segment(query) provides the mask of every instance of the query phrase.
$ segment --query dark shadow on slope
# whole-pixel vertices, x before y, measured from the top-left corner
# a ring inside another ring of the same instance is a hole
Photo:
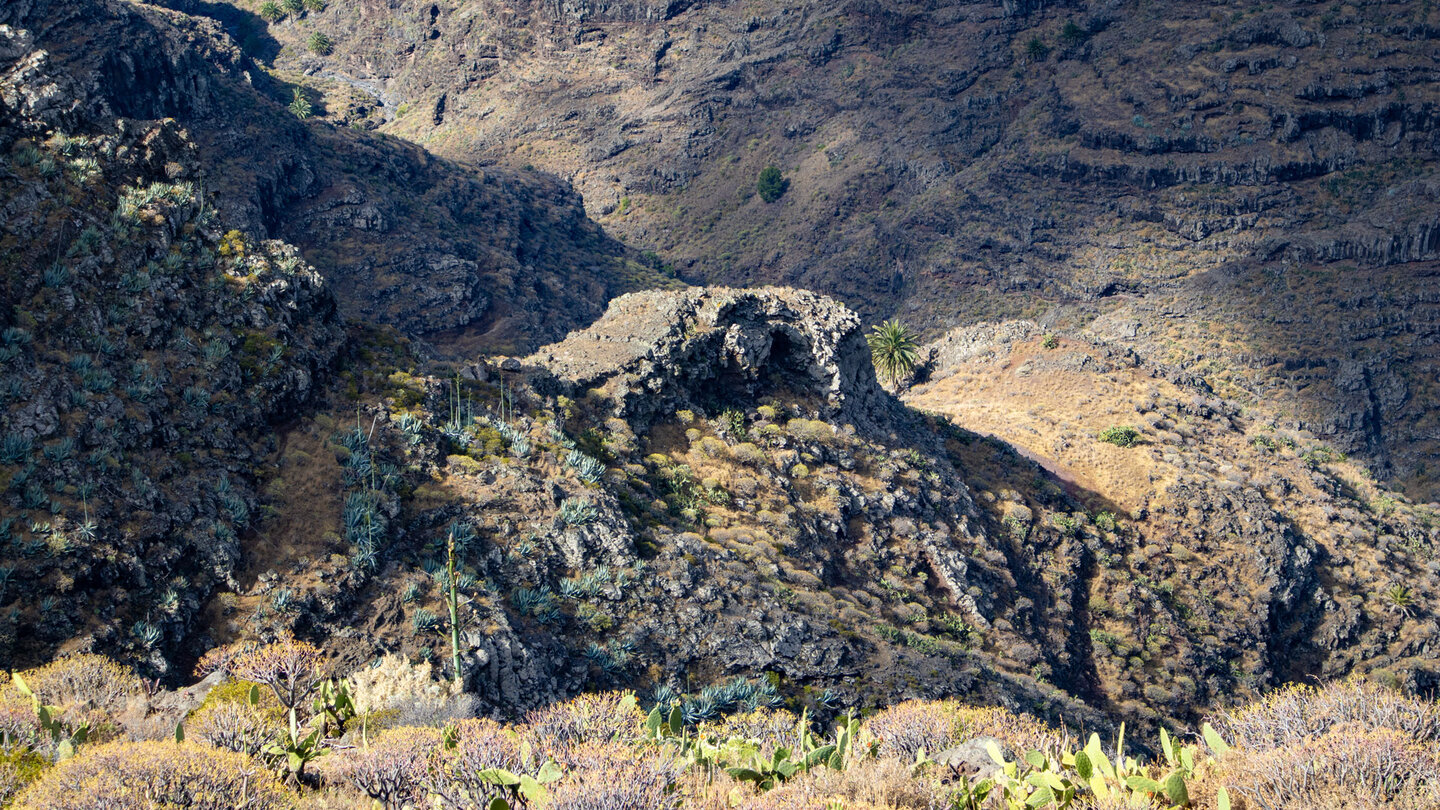
[[[191,42],[205,28],[137,5],[107,17],[94,9],[41,0],[15,23],[43,30],[42,43],[60,68],[79,76],[98,72],[103,79],[87,106],[138,119],[175,118],[186,129],[207,171],[202,183],[226,219],[252,237],[281,239],[296,244],[329,281],[347,318],[367,323],[393,325],[414,336],[451,330],[484,331],[471,347],[516,352],[560,336],[593,320],[619,288],[615,267],[632,253],[586,217],[580,198],[567,183],[539,173],[469,166],[436,158],[417,145],[390,137],[300,120],[287,108],[293,93],[264,74],[226,40],[211,40],[202,51]]]
[[[1036,605],[1032,621],[1037,632],[1050,637],[1064,653],[1049,652],[1050,663],[1056,674],[1056,684],[1104,711],[1115,710],[1102,688],[1095,664],[1088,603],[1089,585],[1097,573],[1093,550],[1083,543],[1074,543],[1073,574],[1078,578],[1067,596],[1053,592],[1030,552],[1038,543],[1066,543],[1053,526],[1038,525],[1019,529],[994,506],[982,500],[976,501],[987,533],[1006,556],[1012,571],[1028,574],[1016,581],[1023,595]],[[973,493],[1011,491],[1024,494],[1036,515],[1044,510],[1120,513],[1120,508],[1103,496],[1059,479],[1011,445],[995,437],[982,436],[958,427],[942,417],[932,417],[937,431],[944,437],[946,452]]]
[[[1238,264],[1215,270],[1188,281],[1170,300],[1136,304],[1140,311],[1164,307],[1189,313],[1189,322],[1223,322],[1227,339],[1241,347],[1223,352],[1235,369],[1235,381],[1250,395],[1294,403],[1295,412],[1280,425],[1303,428],[1315,434],[1321,444],[1363,460],[1379,479],[1419,500],[1434,500],[1440,492],[1440,467],[1434,464],[1440,443],[1426,427],[1432,404],[1440,395],[1440,262],[1429,261],[1369,268],[1355,262]],[[1200,344],[1192,350],[1196,355],[1216,353]],[[1184,336],[1199,344],[1209,335]]]
[[[229,3],[206,0],[161,0],[157,4],[190,15],[212,19],[221,24],[227,33],[249,57],[267,65],[272,63],[282,46],[269,32],[269,24],[258,15]]]

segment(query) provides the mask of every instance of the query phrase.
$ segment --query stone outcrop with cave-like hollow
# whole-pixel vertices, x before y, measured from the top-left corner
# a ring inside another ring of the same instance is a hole
[[[600,388],[616,402],[616,414],[639,426],[684,407],[710,411],[751,402],[780,389],[825,402],[835,415],[856,422],[870,421],[871,414],[893,402],[877,385],[859,317],[831,298],[790,288],[768,287],[755,289],[696,288],[675,292],[640,292],[615,299],[599,322],[527,357],[525,364],[543,366],[553,375],[560,390],[574,394]]]

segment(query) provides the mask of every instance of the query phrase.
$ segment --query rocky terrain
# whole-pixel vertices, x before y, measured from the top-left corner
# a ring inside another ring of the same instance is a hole
[[[964,697],[1090,728],[1191,724],[1212,708],[1290,681],[1359,675],[1420,691],[1435,689],[1433,410],[1434,11],[1397,4],[1265,7],[1003,3],[909,6],[379,4],[16,0],[0,8],[0,655],[20,666],[94,650],[178,686],[207,649],[294,636],[317,643],[337,674],[398,654],[465,685],[451,712],[512,717],[584,690],[625,688],[704,720],[760,695],[822,717],[916,698]],[[934,341],[902,399],[877,383],[866,338],[870,319],[897,313]],[[755,179],[771,163],[784,170],[764,201]],[[797,286],[688,286],[690,280]]]
[[[1293,427],[1309,430],[1420,497],[1435,496],[1428,458],[1438,449],[1426,413],[1435,354],[1433,267],[1440,254],[1435,47],[1440,9],[1410,2],[1324,3],[961,2],[951,3],[544,3],[454,0],[338,3],[266,23],[257,0],[183,5],[221,20],[273,72],[322,94],[333,119],[406,137],[437,154],[494,166],[536,166],[568,180],[605,228],[696,282],[784,283],[835,295],[871,319],[899,313],[931,335],[978,320],[1022,316],[1062,325],[1105,319],[1119,328],[1107,335],[1160,362],[1183,364],[1251,407],[1271,407]],[[772,204],[756,195],[756,177],[772,164],[788,179],[788,191]]]
[[[162,675],[194,626],[198,603],[216,588],[236,588],[242,550],[240,538],[259,507],[255,466],[273,445],[272,423],[286,418],[315,391],[344,337],[334,301],[317,274],[287,244],[251,241],[228,227],[201,190],[195,145],[174,121],[123,121],[104,132],[81,127],[73,99],[84,97],[84,88],[50,62],[27,31],[0,27],[0,155],[0,291],[0,505],[0,584],[6,609],[0,621],[0,646],[15,663],[49,657],[58,648],[123,650]]]
[[[323,541],[284,540],[264,557],[257,587],[225,613],[230,633],[319,632],[340,660],[357,664],[387,651],[444,658],[431,622],[446,612],[435,576],[452,533],[461,538],[474,607],[462,640],[464,677],[490,711],[513,712],[589,686],[623,684],[682,693],[736,676],[768,676],[785,693],[823,705],[960,692],[1054,716],[1102,718],[1081,699],[1093,696],[1082,636],[1073,635],[1076,569],[1083,557],[1074,538],[1041,526],[1024,549],[995,544],[989,518],[975,506],[933,423],[907,410],[875,384],[857,316],[832,301],[794,290],[708,290],[680,293],[637,293],[617,299],[599,323],[523,360],[463,367],[451,379],[367,369],[360,410],[317,416],[282,437],[278,515],[308,501],[307,535],[331,525]],[[320,477],[346,494],[320,505],[290,482]],[[372,560],[362,553],[365,520],[383,526]]]
[[[802,291],[710,289],[621,296],[598,323],[526,358],[420,369],[404,343],[365,337],[340,363],[336,385],[310,416],[280,430],[259,484],[266,495],[248,547],[240,587],[208,601],[196,645],[297,634],[319,639],[342,672],[395,652],[459,671],[479,710],[506,716],[583,689],[627,685],[659,699],[738,677],[760,678],[797,707],[882,706],[904,698],[955,695],[1083,725],[1192,723],[1206,708],[1304,677],[1364,674],[1417,690],[1433,688],[1434,514],[1387,492],[1310,437],[1257,424],[1186,376],[1144,363],[1131,351],[1068,340],[1046,350],[1033,326],[950,334],[937,353],[931,378],[908,395],[914,405],[942,408],[995,439],[907,408],[875,384],[858,317],[834,302]],[[1136,446],[1118,447],[1096,439],[1105,426],[1139,425]],[[453,540],[462,607],[451,625],[447,565]],[[1059,390],[1071,399],[1055,411],[1040,405]]]
[[[286,239],[325,275],[345,314],[423,334],[467,327],[466,345],[535,345],[598,317],[604,299],[656,274],[636,263],[584,216],[577,197],[566,186],[532,172],[475,168],[435,157],[410,143],[302,120],[291,109],[294,89],[266,74],[209,20],[115,0],[88,0],[82,3],[23,0],[0,9],[0,23],[28,31],[29,51],[42,52],[50,71],[71,77],[69,94],[37,97],[22,67],[7,96],[47,111],[66,132],[106,131],[119,119],[143,121],[172,119],[194,147],[197,185],[228,224],[252,237]]]
[[[933,375],[906,395],[907,401],[1009,444],[1045,468],[1057,485],[1088,508],[1074,529],[1109,538],[1113,546],[1097,549],[1088,605],[1096,665],[1116,700],[1172,699],[1198,686],[1193,672],[1228,667],[1242,689],[1309,677],[1332,678],[1358,671],[1383,671],[1383,678],[1419,689],[1431,688],[1435,625],[1421,606],[1437,585],[1432,553],[1439,529],[1433,505],[1416,505],[1376,484],[1367,471],[1308,433],[1297,432],[1214,394],[1197,377],[1103,342],[1047,335],[1032,322],[956,329],[935,344]],[[990,494],[1023,532],[1031,519],[1023,499],[991,489]],[[1104,441],[1108,431],[1128,427],[1136,432],[1127,442]]]

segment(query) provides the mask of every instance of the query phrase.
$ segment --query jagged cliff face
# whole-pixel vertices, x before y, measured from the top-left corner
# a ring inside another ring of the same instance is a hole
[[[837,295],[871,318],[898,313],[934,332],[985,317],[1025,315],[1072,326],[1107,312],[1139,325],[1117,334],[1152,359],[1184,363],[1250,404],[1277,407],[1294,425],[1314,431],[1421,494],[1434,493],[1425,458],[1437,449],[1423,420],[1429,373],[1393,373],[1396,364],[1428,370],[1435,357],[1430,271],[1440,255],[1436,68],[1430,54],[1440,30],[1440,11],[1422,4],[1017,2],[808,4],[435,2],[343,3],[268,26],[254,16],[256,1],[231,0],[223,17],[281,70],[304,74],[344,119],[411,138],[439,154],[548,169],[573,183],[600,224],[699,281],[790,284]],[[757,173],[772,163],[785,171],[791,187],[777,204],[754,195]],[[1183,351],[1203,340],[1209,323],[1222,324],[1219,348]],[[1398,335],[1406,347],[1378,358],[1371,347]],[[334,41],[329,54],[306,49],[315,31]],[[1292,316],[1283,302],[1299,289],[1303,307]]]
[[[174,121],[114,120],[88,80],[61,69],[28,31],[0,26],[0,335],[0,621],[0,657],[18,663],[42,660],[58,649],[97,649],[142,661],[156,674],[167,673],[171,657],[192,647],[200,603],[214,590],[238,588],[243,535],[259,505],[258,466],[269,449],[271,422],[286,418],[319,387],[343,336],[334,301],[318,274],[287,244],[249,241],[232,232],[204,196],[196,146]]]
[[[612,301],[603,320],[528,358],[549,370],[570,393],[599,389],[619,402],[616,413],[643,433],[649,422],[683,408],[718,410],[731,400],[744,404],[780,389],[825,404],[825,417],[869,425],[894,419],[893,401],[878,388],[857,315],[830,299],[798,290],[735,290],[712,288],[678,293],[635,293]]]
[[[173,118],[195,147],[199,178],[228,224],[254,237],[282,238],[294,244],[326,276],[347,316],[420,334],[467,327],[467,344],[506,348],[533,346],[597,317],[606,299],[654,273],[632,261],[587,218],[570,188],[535,173],[502,169],[481,170],[437,158],[402,141],[302,121],[286,107],[293,99],[291,88],[262,71],[212,21],[151,6],[96,0],[81,3],[25,0],[0,9],[0,22],[26,30],[55,72],[70,78],[78,98],[35,99],[75,125],[104,126],[113,118],[148,120]]]

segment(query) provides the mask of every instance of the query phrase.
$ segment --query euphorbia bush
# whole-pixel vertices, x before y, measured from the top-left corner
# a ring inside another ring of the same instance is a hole
[[[111,743],[82,750],[78,756],[61,762],[19,795],[14,810],[148,810],[173,807],[191,810],[281,810],[292,806],[292,798],[262,764],[241,754],[206,746],[168,742]]]

